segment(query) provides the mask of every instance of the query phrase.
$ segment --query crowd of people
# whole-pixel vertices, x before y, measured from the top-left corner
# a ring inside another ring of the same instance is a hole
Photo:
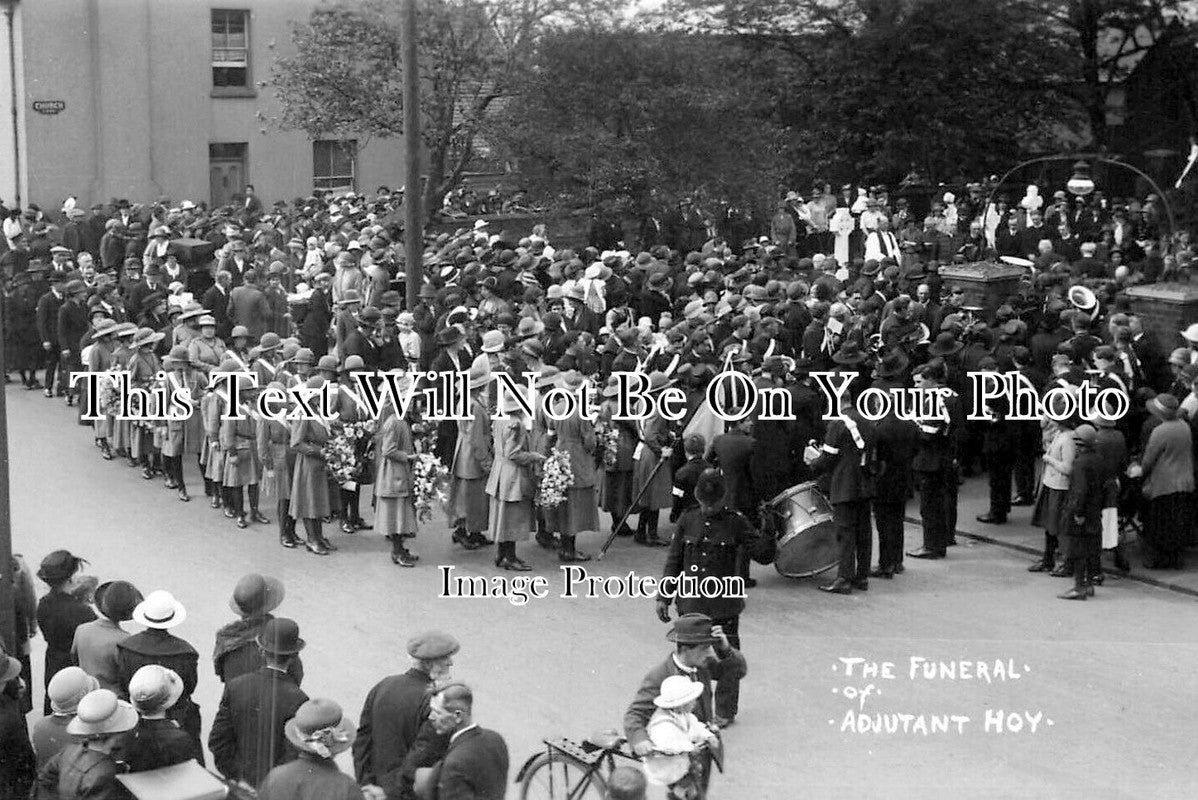
[[[1196,259],[1189,232],[1166,229],[1157,199],[1043,198],[1034,186],[1016,203],[984,203],[983,186],[970,185],[965,198],[943,195],[922,219],[883,187],[787,193],[767,226],[744,215],[714,223],[685,199],[671,213],[642,220],[639,241],[559,249],[542,226],[525,236],[490,230],[486,220],[427,239],[417,305],[406,307],[398,197],[382,187],[374,196],[316,194],[265,209],[253,193],[238,207],[209,210],[192,202],[64,208],[65,225],[50,227],[37,208],[11,215],[4,227],[5,365],[30,390],[77,405],[101,459],[122,462],[163,483],[181,503],[201,481],[208,504],[240,528],[268,524],[271,498],[280,545],[324,556],[337,549],[326,525],[349,535],[371,528],[389,540],[394,564],[415,567],[412,538],[432,520],[422,466],[434,455],[446,472],[445,520],[455,545],[468,551],[495,546],[497,569],[532,570],[518,544],[532,540],[565,564],[588,560],[577,537],[609,532],[646,548],[669,547],[664,572],[749,576],[749,560],[770,563],[787,520],[772,500],[791,487],[815,480],[832,506],[840,553],[837,577],[821,589],[845,595],[902,573],[904,556],[942,560],[955,543],[958,486],[966,476],[987,472],[991,506],[980,522],[1003,525],[1013,505],[1035,505],[1035,523],[1045,530],[1045,553],[1029,569],[1075,579],[1063,598],[1085,600],[1103,580],[1102,549],[1127,570],[1121,539],[1137,527],[1149,568],[1179,568],[1193,533],[1198,382],[1198,323],[1183,329],[1169,351],[1132,310],[1124,289],[1141,282],[1191,279]],[[467,375],[469,419],[437,422],[417,403],[401,414],[386,406],[367,434],[351,441],[317,419],[229,418],[231,394],[208,383],[212,374],[232,374],[248,400],[257,389],[330,388],[343,423],[370,422],[355,374],[394,373],[401,387],[435,372]],[[997,400],[990,421],[970,421],[972,372],[1020,372],[1041,393],[1076,394],[1085,380],[1123,392],[1129,410],[1113,417],[1018,420]],[[794,415],[780,421],[753,412],[728,425],[702,426],[707,386],[729,369],[790,395]],[[184,390],[199,411],[187,418],[153,423],[135,419],[102,389],[92,396],[68,374],[125,371],[134,388]],[[554,419],[538,405],[530,416],[496,390],[498,374],[534,375],[537,388],[593,389],[601,400],[600,417]],[[866,388],[898,388],[951,389],[947,417],[864,419],[853,402]],[[677,422],[656,411],[638,423],[616,419],[616,372],[642,372],[651,396],[678,386],[688,410]],[[942,270],[1000,258],[1024,271],[1018,289],[992,307]],[[680,615],[705,614],[704,646],[739,654],[739,603],[719,599],[677,606]],[[737,669],[729,669],[699,721],[723,728],[737,716]],[[547,464],[567,452],[569,479],[558,503],[541,503]],[[829,408],[813,374],[850,373],[840,410]],[[907,505],[918,494],[923,544],[906,554],[902,535]],[[692,687],[662,687],[649,686],[685,706]],[[469,710],[468,692],[443,697],[444,709]],[[331,451],[339,440],[350,448],[348,472]],[[703,733],[682,717],[669,723],[686,735]],[[125,696],[132,673],[105,691]],[[661,532],[662,511],[677,525],[671,536]],[[696,665],[672,663],[693,679]]]

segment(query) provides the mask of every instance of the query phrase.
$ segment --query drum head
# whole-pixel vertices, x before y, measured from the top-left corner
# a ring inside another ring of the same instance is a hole
[[[781,516],[779,531],[775,569],[784,577],[799,578],[815,576],[827,571],[838,564],[840,551],[832,519],[831,506],[818,488],[817,482],[811,481],[793,487],[779,494],[768,505]]]

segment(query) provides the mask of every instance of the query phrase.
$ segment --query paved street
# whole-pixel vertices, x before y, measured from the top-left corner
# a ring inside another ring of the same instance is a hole
[[[1198,783],[1193,769],[1195,730],[1189,711],[1197,694],[1193,666],[1198,659],[1198,603],[1195,598],[1128,580],[1107,582],[1089,602],[1069,603],[1054,598],[1068,583],[1025,571],[1027,557],[998,546],[962,544],[943,562],[910,562],[906,574],[849,597],[823,595],[812,581],[789,581],[763,566],[741,627],[750,674],[742,688],[741,719],[727,732],[728,772],[714,780],[714,798],[825,798],[840,794],[894,798],[1004,797],[1191,798]],[[437,564],[455,564],[466,575],[495,575],[488,553],[452,550],[443,527],[422,531],[414,549],[423,557],[418,570],[393,567],[380,536],[331,534],[341,551],[323,559],[278,547],[274,525],[242,531],[204,504],[194,465],[189,465],[190,505],[119,461],[104,462],[62,402],[11,388],[7,392],[13,488],[14,548],[35,565],[50,549],[67,548],[87,558],[100,579],[128,578],[144,591],[168,588],[188,607],[189,619],[175,631],[208,657],[216,628],[231,618],[227,598],[239,575],[256,570],[281,577],[289,594],[279,613],[296,618],[308,643],[304,656],[307,693],[336,698],[356,720],[367,689],[384,674],[406,668],[404,641],[422,628],[445,627],[464,642],[454,674],[475,686],[477,720],[506,736],[515,769],[545,735],[579,735],[618,724],[641,675],[670,651],[648,600],[562,599],[556,562],[527,544],[521,550],[550,581],[550,597],[517,607],[501,599],[439,600]],[[603,574],[656,573],[663,557],[620,540],[598,570]],[[197,699],[208,724],[216,709],[220,685],[203,662]],[[949,662],[957,677],[911,678],[912,658]],[[867,677],[845,676],[841,657],[894,664]],[[986,714],[1002,711],[1003,731],[987,730]],[[38,705],[41,689],[40,648],[34,652]],[[862,716],[846,720],[847,712],[862,708],[857,690],[866,691]],[[273,500],[262,509],[274,519]]]

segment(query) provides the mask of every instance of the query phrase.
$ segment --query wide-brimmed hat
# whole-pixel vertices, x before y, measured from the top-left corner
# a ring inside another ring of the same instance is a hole
[[[836,353],[832,356],[832,360],[836,363],[841,364],[859,364],[863,362],[868,358],[868,354],[864,352],[855,340],[849,340],[844,342]]]
[[[605,385],[601,392],[601,396],[605,398],[616,397],[619,393],[619,381],[616,375],[609,376]]]
[[[271,332],[266,332],[260,338],[258,349],[261,352],[272,351],[282,346],[282,340],[277,333]]]
[[[958,340],[952,332],[945,331],[938,334],[936,338],[928,348],[928,353],[934,356],[941,356],[955,353],[962,349],[964,345]]]
[[[308,348],[300,348],[290,360],[291,364],[303,364],[310,365],[314,363],[315,357],[314,352]]]
[[[93,331],[93,339],[102,337],[114,334],[118,324],[110,318],[104,318],[95,324]],[[106,313],[101,309],[96,309],[100,313]]]
[[[704,686],[701,682],[692,680],[684,675],[673,675],[663,679],[658,696],[654,699],[654,703],[657,707],[667,709],[677,708],[695,700],[702,694]]]
[[[133,612],[137,605],[142,602],[144,598],[134,585],[126,581],[119,580],[104,583],[97,587],[94,598],[95,605],[106,618],[118,623],[132,619]]]
[[[340,706],[332,700],[314,697],[299,707],[294,717],[285,724],[284,732],[288,740],[300,751],[312,753],[327,759],[347,750],[352,746],[356,733],[356,727],[345,716]]]
[[[266,652],[275,655],[292,655],[301,651],[305,646],[305,641],[300,637],[298,624],[293,620],[286,618],[278,617],[267,621],[256,639],[257,644]]]
[[[209,312],[200,316],[197,322],[197,327],[203,328],[204,327],[217,327],[217,321]]]
[[[1174,395],[1167,393],[1163,393],[1157,395],[1146,403],[1146,408],[1154,414],[1164,420],[1171,420],[1177,417],[1180,405],[1178,400]]]
[[[656,393],[661,391],[677,382],[675,379],[668,376],[665,372],[658,371],[649,374],[649,385],[646,391],[650,394]]]
[[[587,379],[579,370],[572,369],[564,372],[559,375],[557,383],[561,387],[570,392],[575,392],[587,383]]]
[[[712,619],[706,615],[697,613],[681,615],[676,619],[672,628],[667,634],[667,640],[680,644],[694,645],[713,644],[718,640],[712,635]]]
[[[1188,326],[1185,330],[1181,332],[1181,336],[1188,341],[1192,343],[1198,343],[1198,321]]]
[[[340,371],[340,365],[336,357],[332,355],[322,355],[319,359],[315,368],[319,371],[333,372],[335,373]]]
[[[362,298],[359,292],[354,289],[347,289],[336,303],[339,306],[348,305],[362,302]]]
[[[172,594],[164,590],[157,590],[152,592],[140,603],[135,607],[132,613],[132,621],[149,628],[163,630],[174,628],[185,620],[187,615],[185,608]]]
[[[67,733],[88,738],[126,732],[137,726],[139,718],[137,712],[130,703],[120,700],[115,693],[107,689],[96,689],[83,697],[79,702],[74,719],[68,723]]]
[[[494,376],[488,364],[484,363],[478,363],[471,366],[468,375],[469,391],[476,391],[486,386],[493,380]]]
[[[140,328],[130,344],[131,349],[135,349],[157,343],[165,338],[165,333],[148,328]]]
[[[56,672],[47,686],[46,693],[53,713],[59,715],[74,715],[82,699],[91,692],[100,688],[98,680],[77,666],[68,666]],[[0,675],[0,684],[7,681]],[[21,667],[18,661],[18,674]]]
[[[229,602],[230,609],[239,616],[248,617],[269,613],[279,606],[284,599],[285,591],[282,582],[275,578],[257,573],[250,573],[241,578],[236,585]]]
[[[497,353],[502,351],[506,345],[506,336],[501,332],[496,330],[486,331],[483,337],[481,347],[481,352],[486,353]]]
[[[515,338],[520,339],[524,339],[537,336],[544,332],[545,328],[544,324],[540,320],[530,317],[522,317],[519,322],[515,334]]]
[[[515,391],[509,391],[504,393],[503,401],[501,407],[502,413],[509,415],[524,409],[517,397],[523,397],[527,400],[532,401],[527,396],[527,389],[523,387],[516,387]],[[535,409],[535,404],[530,403]]]
[[[561,371],[559,368],[553,365],[545,365],[538,374],[534,382],[535,388],[541,389],[553,386],[557,384]]]
[[[74,575],[86,561],[65,550],[56,550],[47,555],[42,561],[37,572],[37,577],[51,586],[59,584]]]
[[[128,687],[130,700],[138,712],[152,713],[172,708],[178,702],[184,691],[184,685],[181,678],[175,671],[157,664],[150,664],[141,667],[133,674]]]

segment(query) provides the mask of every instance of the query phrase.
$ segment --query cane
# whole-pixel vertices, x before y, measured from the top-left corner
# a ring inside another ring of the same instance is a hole
[[[597,560],[602,560],[610,547],[630,516],[645,493],[651,485],[657,473],[666,462],[667,458],[661,457],[658,462],[627,511],[621,521],[613,530],[605,542],[597,556]]]

